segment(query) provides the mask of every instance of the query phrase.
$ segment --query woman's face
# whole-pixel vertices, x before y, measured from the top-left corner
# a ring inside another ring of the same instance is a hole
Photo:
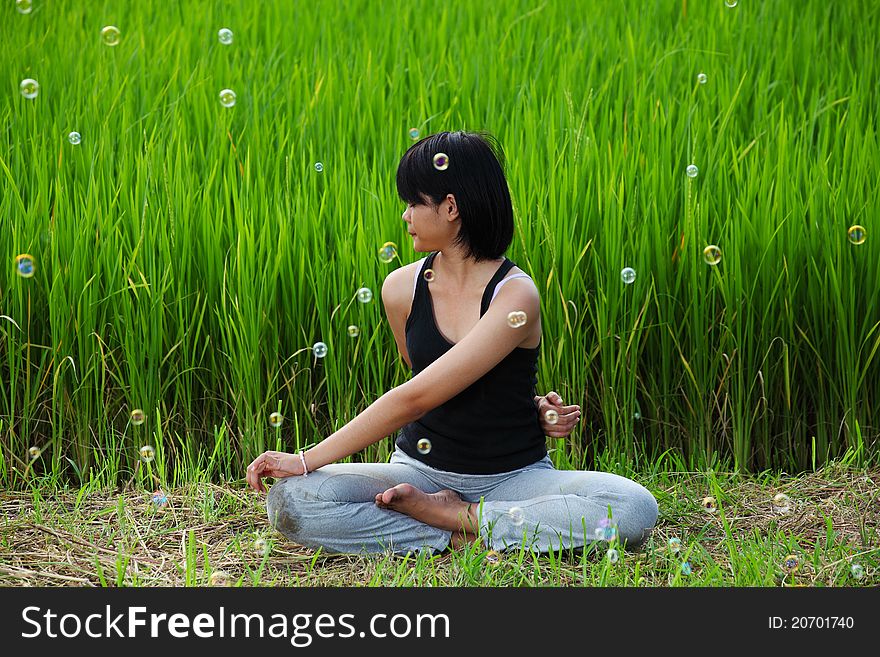
[[[414,251],[422,252],[441,250],[454,238],[458,230],[457,222],[458,217],[454,207],[454,198],[449,195],[437,207],[433,207],[428,198],[417,204],[408,204],[402,216],[407,225],[407,230],[413,238]]]

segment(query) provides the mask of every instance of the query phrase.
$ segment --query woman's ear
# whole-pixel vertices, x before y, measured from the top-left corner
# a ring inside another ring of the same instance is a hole
[[[455,219],[459,216],[456,199],[453,194],[448,194],[444,200],[446,205],[444,212],[448,219]]]

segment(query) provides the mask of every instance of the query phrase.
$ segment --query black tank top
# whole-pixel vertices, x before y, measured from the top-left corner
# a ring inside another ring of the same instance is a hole
[[[546,456],[546,443],[534,399],[537,381],[537,362],[540,346],[534,348],[517,347],[490,371],[462,392],[417,420],[401,428],[396,443],[405,453],[435,469],[466,474],[493,474],[519,469]],[[414,377],[454,346],[442,336],[436,324],[428,285],[423,276],[424,269],[431,268],[436,251],[424,260],[418,275],[411,311],[405,327],[406,343]],[[481,318],[489,307],[495,288],[515,264],[506,258],[484,290],[480,312]],[[419,441],[425,438],[430,441],[430,451],[424,454],[418,450]]]

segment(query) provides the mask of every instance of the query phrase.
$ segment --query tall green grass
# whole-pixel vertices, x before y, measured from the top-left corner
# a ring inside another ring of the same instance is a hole
[[[542,295],[543,342],[538,385],[584,407],[582,426],[552,452],[558,464],[581,468],[613,461],[642,463],[668,453],[692,467],[726,460],[741,468],[810,468],[834,458],[861,463],[876,461],[880,394],[880,271],[877,41],[880,7],[871,2],[713,2],[348,2],[37,2],[30,16],[5,3],[0,60],[0,355],[0,483],[20,485],[32,444],[45,450],[28,473],[117,482],[134,473],[139,445],[154,444],[162,477],[240,477],[245,464],[265,447],[292,449],[320,441],[409,374],[395,349],[378,292],[389,270],[415,260],[393,183],[397,161],[411,143],[406,131],[489,130],[503,142],[516,214],[516,235],[507,255],[533,276]],[[26,251],[36,257],[36,276],[17,277],[13,258]],[[100,29],[109,23],[121,28],[122,42],[113,48],[100,44]],[[399,260],[382,264],[376,250],[389,239],[399,245]],[[30,76],[42,85],[35,100],[22,98],[17,85]],[[713,268],[701,259],[707,243],[720,246],[723,260]],[[866,226],[868,239],[857,247],[846,239],[850,224]],[[217,93],[228,86],[238,93],[235,108],[221,107]],[[366,458],[385,458],[393,447],[387,440],[368,450]],[[234,44],[223,47],[216,37],[221,26],[234,30]],[[320,340],[330,347],[326,359],[314,358],[310,346]],[[134,427],[128,417],[133,408],[145,409],[147,422]],[[632,286],[619,279],[624,265],[638,272]],[[287,418],[278,430],[266,420],[277,409]],[[361,285],[374,291],[371,304],[356,301]],[[78,147],[65,139],[71,129],[83,134]],[[690,162],[700,167],[698,178],[684,175]]]

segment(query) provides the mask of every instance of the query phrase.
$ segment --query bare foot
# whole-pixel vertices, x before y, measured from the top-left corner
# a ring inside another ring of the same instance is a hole
[[[433,494],[428,494],[409,484],[404,483],[393,487],[376,496],[375,502],[378,507],[397,511],[431,526],[454,532],[461,532],[464,528],[466,532],[476,533],[477,523],[474,517],[471,504],[464,502],[453,490],[445,489]]]

